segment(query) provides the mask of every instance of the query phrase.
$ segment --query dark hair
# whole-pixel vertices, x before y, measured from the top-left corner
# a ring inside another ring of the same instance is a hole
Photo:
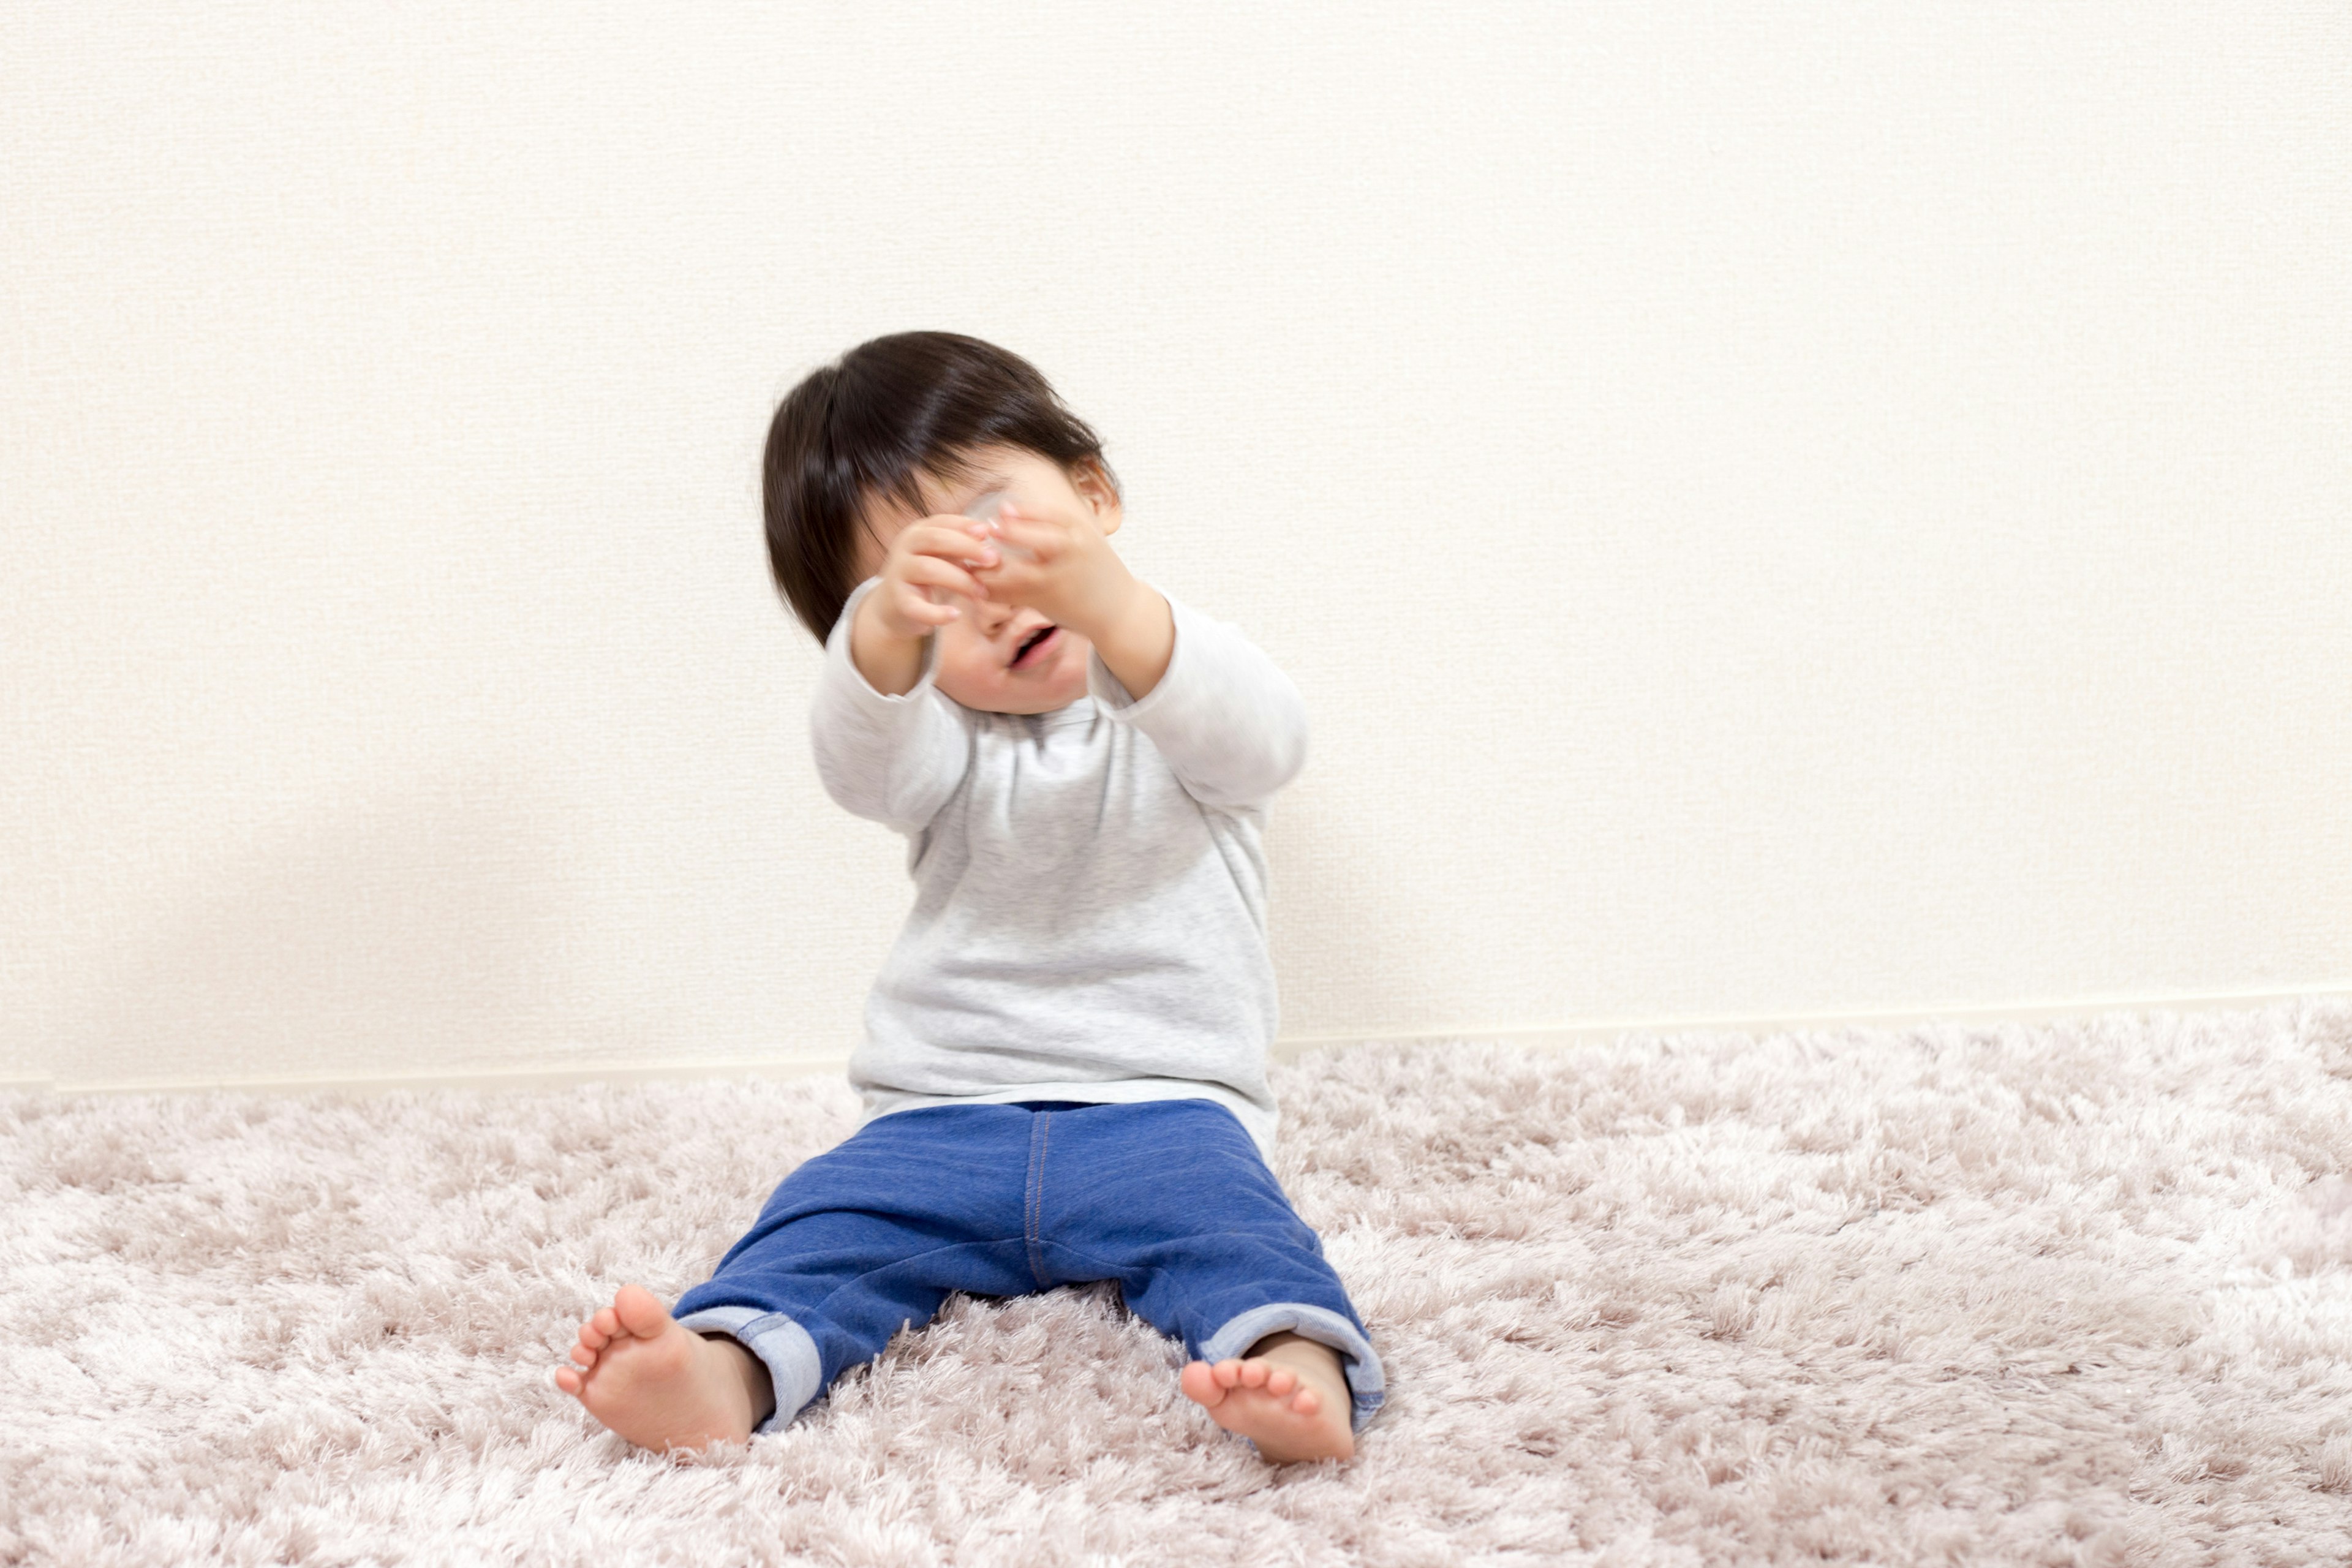
[[[919,514],[927,509],[915,476],[919,468],[950,484],[976,471],[969,457],[978,447],[1012,446],[1035,452],[1073,474],[1083,460],[1098,466],[1115,491],[1118,488],[1095,431],[1065,406],[1045,376],[1020,356],[972,337],[945,331],[909,331],[869,339],[806,377],[783,398],[772,419],[763,458],[763,507],[767,544],[774,582],[798,617],[822,643],[855,587],[862,510],[868,496],[894,497]]]

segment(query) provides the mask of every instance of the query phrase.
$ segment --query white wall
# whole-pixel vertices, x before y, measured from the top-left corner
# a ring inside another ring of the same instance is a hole
[[[832,807],[812,776],[803,727],[815,653],[766,583],[755,466],[768,413],[800,375],[868,335],[923,326],[971,331],[1031,356],[1102,431],[1130,492],[1129,558],[1145,576],[1249,628],[1311,701],[1314,756],[1273,821],[1276,943],[1289,1037],[2338,988],[2352,981],[2352,37],[2338,5],[1681,6],[1262,6],[517,7],[247,3],[173,10],[12,4],[0,20],[0,1076],[92,1083],[838,1057],[907,898],[898,840]]]

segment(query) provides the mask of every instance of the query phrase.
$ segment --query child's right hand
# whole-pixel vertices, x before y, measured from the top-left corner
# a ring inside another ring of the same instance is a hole
[[[975,600],[988,598],[988,591],[967,568],[986,569],[1001,560],[983,522],[957,515],[932,515],[903,528],[888,548],[879,585],[864,599],[850,636],[851,660],[870,686],[885,695],[903,695],[917,683],[924,654],[923,639],[964,613],[955,595]],[[942,604],[932,595],[943,590],[950,601]]]
[[[866,608],[875,618],[875,628],[896,641],[917,641],[962,615],[963,607],[952,595],[985,600],[989,593],[971,571],[997,565],[1000,558],[984,522],[950,513],[924,518],[902,530],[891,544],[881,574],[881,584],[867,598]],[[942,590],[950,596],[944,604],[932,591]]]

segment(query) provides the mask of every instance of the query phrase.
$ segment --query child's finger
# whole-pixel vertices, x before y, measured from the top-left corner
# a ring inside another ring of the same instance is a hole
[[[985,538],[989,531],[989,521],[960,515],[950,517],[945,525],[950,532],[974,539]]]
[[[897,602],[897,607],[907,619],[918,625],[938,627],[961,617],[961,607],[953,603],[940,604],[927,598],[919,588],[908,587],[904,589]]]
[[[916,585],[941,588],[978,599],[989,597],[987,588],[969,571],[961,565],[939,557],[928,555],[908,556],[898,574],[901,581]]]
[[[886,585],[884,592],[892,609],[905,619],[918,626],[936,628],[958,618],[961,614],[961,604],[950,595],[945,602],[935,598],[922,586],[901,582]]]
[[[1037,563],[1008,552],[990,565],[972,569],[975,579],[990,588],[992,598],[1001,601],[1013,600],[1021,594],[1037,587],[1042,580]]]
[[[1009,546],[1026,551],[1038,561],[1051,559],[1060,552],[1066,542],[1066,532],[1060,525],[1040,519],[1001,515],[990,526],[994,536]]]
[[[993,542],[985,535],[985,524],[969,523],[964,528],[943,524],[927,523],[911,526],[901,535],[897,547],[912,555],[923,555],[961,563],[969,560],[992,561],[996,553]]]

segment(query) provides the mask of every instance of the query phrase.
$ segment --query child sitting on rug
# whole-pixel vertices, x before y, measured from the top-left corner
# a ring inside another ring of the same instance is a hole
[[[1138,581],[1110,547],[1123,507],[1098,439],[1021,357],[958,333],[912,332],[873,339],[798,384],[775,413],[763,461],[768,545],[777,584],[825,651],[811,725],[818,773],[836,803],[906,835],[915,904],[868,997],[866,1033],[848,1067],[866,1112],[855,1135],[785,1175],[751,1229],[672,1310],[634,1284],[587,1321],[556,1382],[607,1426],[646,1448],[696,1447],[779,1429],[904,1326],[928,1323],[950,1290],[1000,1297],[1111,1279],[1135,1313],[1186,1345],[1181,1391],[1273,1462],[1344,1458],[1383,1397],[1383,1372],[1342,1284],[1266,1164],[1277,1118],[1265,1065],[1277,1005],[1265,932],[1265,814],[1303,762],[1307,721],[1296,687],[1243,635]]]

